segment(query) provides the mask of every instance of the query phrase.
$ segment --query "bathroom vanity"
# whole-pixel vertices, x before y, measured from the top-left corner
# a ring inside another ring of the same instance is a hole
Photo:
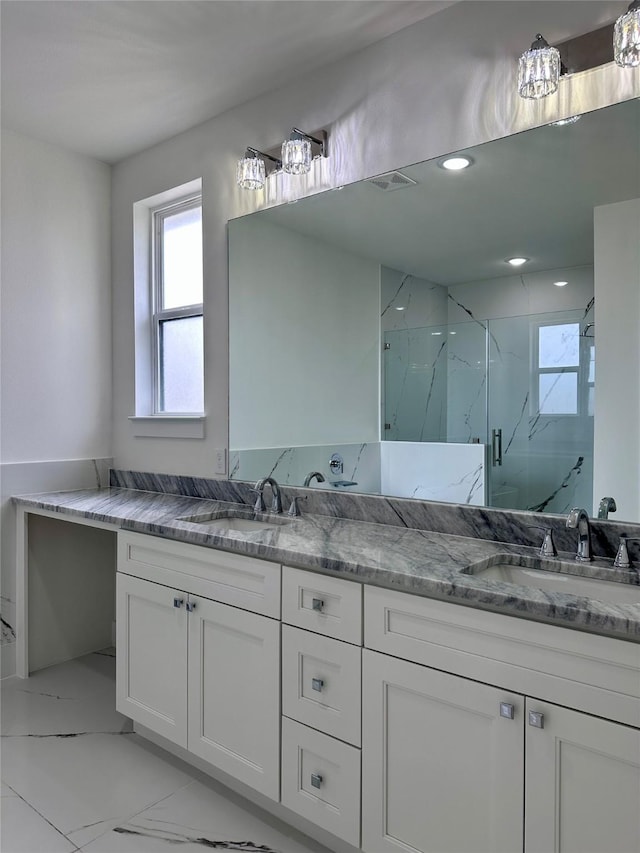
[[[18,516],[43,513],[111,528],[117,538],[117,707],[156,741],[216,776],[237,781],[280,815],[313,835],[315,826],[335,837],[335,850],[396,851],[581,851],[627,853],[640,849],[640,586],[615,579],[607,585],[625,587],[629,601],[609,601],[490,580],[464,570],[500,559],[535,561],[535,549],[431,531],[311,514],[294,519],[255,515],[245,505],[166,494],[113,489],[18,498]],[[599,560],[601,574],[611,566]]]

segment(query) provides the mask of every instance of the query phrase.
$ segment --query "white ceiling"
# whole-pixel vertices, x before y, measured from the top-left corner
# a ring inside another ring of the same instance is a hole
[[[301,67],[310,71],[336,61],[453,4],[451,0],[272,0],[94,0],[1,0],[2,123],[5,127],[112,163],[204,121],[232,107],[286,84]]]

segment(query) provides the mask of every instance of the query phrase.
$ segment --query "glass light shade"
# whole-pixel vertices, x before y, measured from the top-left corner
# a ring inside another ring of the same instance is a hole
[[[308,139],[295,137],[283,142],[281,151],[282,167],[285,172],[296,175],[304,174],[310,172],[311,168],[311,143]]]
[[[250,157],[246,156],[238,161],[236,176],[238,186],[244,189],[255,190],[260,189],[264,186],[266,178],[266,172],[264,160],[257,157]]]
[[[621,67],[636,67],[640,65],[640,4],[633,3],[627,12],[617,19],[614,29],[614,58],[617,65]]]
[[[542,36],[538,36],[531,49],[522,54],[519,60],[518,91],[521,97],[528,99],[539,99],[557,92],[561,65],[560,54],[557,48],[549,46]]]

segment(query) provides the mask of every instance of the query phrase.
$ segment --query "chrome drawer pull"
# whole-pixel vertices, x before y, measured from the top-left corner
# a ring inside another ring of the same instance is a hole
[[[187,611],[192,612],[196,609],[196,602],[188,602],[186,606]]]
[[[184,600],[177,597],[173,599],[173,604],[174,608],[179,608],[184,604]]]
[[[499,710],[500,716],[509,719],[514,719],[515,713],[514,705],[509,703],[500,703]]]
[[[312,600],[312,609],[318,612],[322,612],[324,607],[324,602],[322,599],[314,598]]]
[[[323,782],[323,777],[319,774],[311,774],[311,785],[319,790]]]
[[[313,678],[311,683],[313,691],[322,692],[324,685],[323,679],[317,678]]]
[[[529,725],[535,727],[542,729],[544,728],[544,714],[540,712],[529,711],[528,718]]]

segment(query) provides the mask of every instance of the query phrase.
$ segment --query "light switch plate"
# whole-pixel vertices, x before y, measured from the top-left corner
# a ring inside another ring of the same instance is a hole
[[[215,456],[214,473],[223,475],[227,473],[226,458],[226,449],[222,448],[223,449],[216,449]]]

